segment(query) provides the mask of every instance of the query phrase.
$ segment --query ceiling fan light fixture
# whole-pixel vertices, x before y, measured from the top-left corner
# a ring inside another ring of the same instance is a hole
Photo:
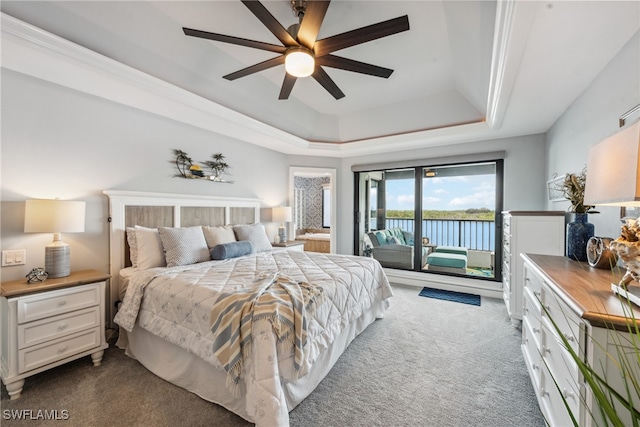
[[[295,77],[307,77],[313,74],[315,67],[315,60],[312,52],[307,49],[300,47],[288,49],[285,58],[285,69],[287,73]]]

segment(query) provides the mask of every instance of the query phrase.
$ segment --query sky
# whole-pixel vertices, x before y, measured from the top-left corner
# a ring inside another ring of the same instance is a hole
[[[486,175],[459,176],[453,177],[439,177],[423,179],[423,210],[464,210],[472,208],[485,208],[495,210],[495,175]],[[405,180],[386,180],[387,192],[387,209],[414,210],[414,182],[412,178]]]

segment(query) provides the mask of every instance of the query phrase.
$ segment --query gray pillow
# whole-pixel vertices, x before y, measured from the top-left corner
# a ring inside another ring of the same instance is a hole
[[[211,249],[211,260],[222,260],[241,256],[251,254],[253,251],[253,246],[252,241],[246,240],[245,241],[229,242],[230,243],[219,244],[215,246]]]
[[[253,246],[254,252],[260,252],[274,249],[273,248],[266,234],[264,226],[260,222],[255,224],[247,225],[236,225],[233,227],[237,240],[240,241],[247,240],[252,242]]]
[[[203,232],[202,227],[197,226],[195,227],[174,228],[168,227],[159,227],[159,231],[163,246],[168,267],[192,264],[210,260],[209,250]]]

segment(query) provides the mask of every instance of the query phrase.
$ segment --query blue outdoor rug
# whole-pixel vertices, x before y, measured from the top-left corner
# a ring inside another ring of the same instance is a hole
[[[420,296],[437,299],[455,302],[472,305],[479,306],[481,305],[481,299],[479,295],[475,295],[466,293],[424,287],[422,291],[419,294]]]

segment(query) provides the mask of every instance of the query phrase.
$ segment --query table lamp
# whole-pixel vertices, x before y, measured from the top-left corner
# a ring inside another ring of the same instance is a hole
[[[287,234],[286,230],[285,223],[292,221],[292,211],[291,207],[273,207],[272,210],[272,218],[274,222],[280,222],[281,224],[279,228],[279,235],[280,243],[285,243],[287,240]]]
[[[84,232],[85,220],[85,202],[41,199],[36,200],[26,200],[25,205],[25,216],[24,233],[53,233],[53,242],[45,247],[45,270],[50,278],[57,278],[70,276],[70,246],[61,240],[61,232]]]
[[[588,158],[584,203],[592,205],[633,207],[640,206],[640,120],[639,120],[590,148]],[[640,288],[637,284],[640,278],[640,218],[638,219],[627,219],[622,228],[621,236],[610,243],[610,250],[618,255],[626,268],[626,272],[618,284],[612,284],[612,290],[640,306]],[[634,280],[637,286],[631,286]]]

